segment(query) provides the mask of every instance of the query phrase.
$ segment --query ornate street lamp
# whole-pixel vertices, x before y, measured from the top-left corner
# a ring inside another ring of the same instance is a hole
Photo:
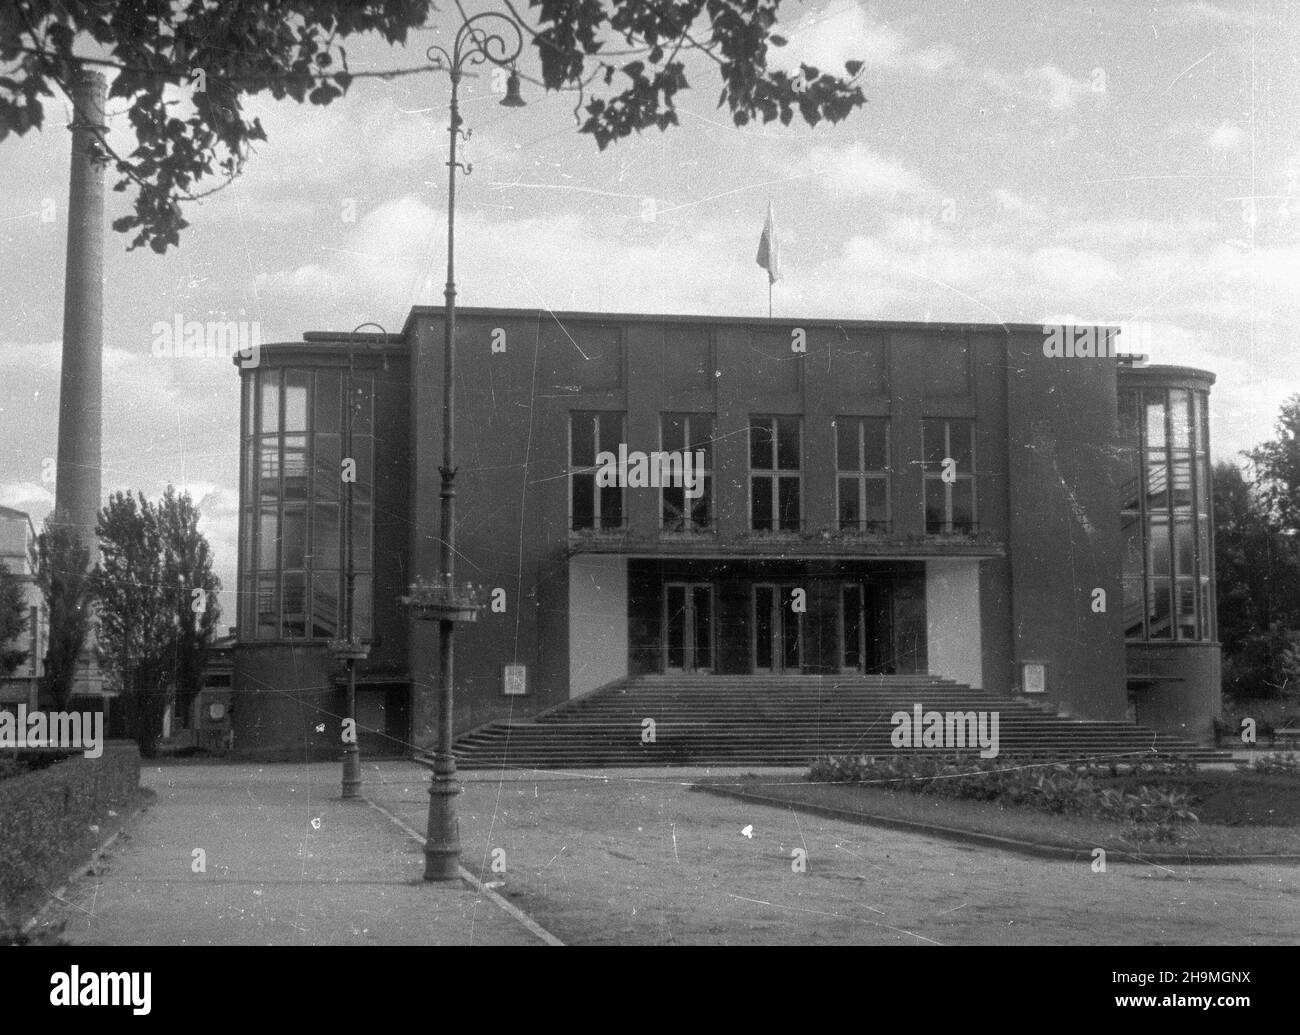
[[[355,463],[351,477],[345,481],[345,499],[343,519],[346,580],[342,637],[329,643],[334,660],[345,663],[347,674],[347,688],[345,719],[350,720],[352,739],[344,742],[341,789],[342,799],[354,799],[360,796],[361,779],[356,711],[355,667],[357,662],[366,660],[370,646],[356,638],[354,615],[355,569],[353,550],[353,486],[356,476]],[[356,404],[354,380],[354,345],[357,332],[366,327],[375,327],[385,334],[384,328],[376,323],[368,322],[357,326],[350,334],[347,347],[348,371],[345,396],[346,404],[344,429],[343,458],[353,459],[353,427]]]
[[[507,14],[487,11],[467,18],[458,2],[463,21],[449,50],[435,43],[425,54],[437,70],[448,72],[451,84],[448,170],[447,275],[444,312],[444,373],[443,462],[440,468],[441,533],[440,576],[432,583],[416,583],[402,600],[413,618],[439,621],[439,687],[436,748],[434,754],[425,849],[425,881],[454,880],[459,878],[460,838],[454,799],[459,792],[453,753],[453,638],[456,622],[473,620],[480,605],[474,588],[457,589],[454,579],[455,532],[454,517],[454,424],[455,318],[454,245],[456,169],[472,170],[457,163],[457,148],[462,123],[458,109],[458,87],[467,67],[488,62],[511,70],[502,104],[508,107],[523,106],[514,62],[524,47],[521,27]]]

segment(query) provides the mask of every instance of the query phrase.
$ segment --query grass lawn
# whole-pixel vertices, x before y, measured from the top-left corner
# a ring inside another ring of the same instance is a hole
[[[791,804],[828,807],[862,815],[914,822],[1088,852],[1095,848],[1149,855],[1300,855],[1300,779],[1208,770],[1184,776],[1146,777],[1131,781],[1123,777],[1101,780],[1101,786],[1129,789],[1142,782],[1187,790],[1200,823],[1181,828],[1181,841],[1175,844],[1131,840],[1127,824],[1084,816],[1045,813],[1029,807],[936,797],[850,784],[814,784],[801,780],[774,781],[751,773],[739,779],[715,778],[698,781],[700,786],[727,786]]]

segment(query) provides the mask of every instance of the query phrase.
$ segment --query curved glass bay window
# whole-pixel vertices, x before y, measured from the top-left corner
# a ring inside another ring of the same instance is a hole
[[[1125,636],[1131,640],[1213,641],[1215,637],[1210,519],[1210,494],[1206,392],[1177,388],[1147,388],[1120,393],[1120,430],[1126,467],[1121,488]]]
[[[346,415],[346,367],[313,370],[261,369],[243,379],[240,601],[238,626],[242,640],[327,640],[342,637],[345,595],[345,471],[342,452]],[[354,634],[368,640],[372,634],[373,454],[373,378],[368,371],[353,375],[353,483]]]

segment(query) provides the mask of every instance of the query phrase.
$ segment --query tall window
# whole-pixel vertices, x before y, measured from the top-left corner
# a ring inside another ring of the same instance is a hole
[[[889,506],[888,435],[888,419],[882,418],[838,417],[835,422],[837,441],[837,511],[840,531],[857,532],[887,532],[890,528]]]
[[[241,637],[253,639],[330,639],[342,635],[344,578],[342,429],[349,400],[343,399],[347,375],[333,368],[314,371],[262,369],[244,379],[244,468],[239,626]],[[373,380],[368,372],[353,377],[353,497],[354,635],[368,639],[372,634],[373,451]]]
[[[957,533],[970,534],[976,530],[974,422],[970,420],[937,418],[923,420],[924,477],[926,529],[929,534]]]
[[[1151,389],[1129,393],[1121,399],[1121,433],[1126,438],[1128,470],[1123,484],[1122,519],[1125,553],[1123,569],[1126,637],[1133,639],[1170,640],[1213,640],[1215,633],[1211,594],[1210,501],[1208,458],[1208,428],[1205,393],[1178,389]]]
[[[661,416],[661,449],[666,452],[680,452],[689,453],[694,464],[698,454],[702,454],[703,469],[694,469],[693,477],[699,479],[695,491],[702,493],[694,498],[687,497],[685,485],[664,485],[662,489],[662,527],[665,532],[698,532],[710,530],[712,523],[712,445],[714,421],[712,415],[667,413]]]
[[[624,527],[624,486],[598,486],[597,456],[604,451],[617,455],[620,444],[625,442],[625,414],[618,412],[573,412],[570,419],[570,481],[571,529],[612,530]]]
[[[801,419],[794,416],[759,416],[750,419],[750,475],[751,529],[758,531],[798,531],[801,526]]]

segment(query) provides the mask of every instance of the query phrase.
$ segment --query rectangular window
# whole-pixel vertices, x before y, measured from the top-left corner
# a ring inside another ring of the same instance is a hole
[[[975,474],[975,426],[971,419],[932,418],[923,420],[923,469],[926,528],[928,534],[973,534],[977,529]]]
[[[283,577],[282,618],[281,637],[285,639],[301,639],[306,637],[307,629],[307,612],[306,573],[300,572],[286,572]]]
[[[698,458],[703,460],[702,468],[692,467],[698,497],[687,497],[685,484],[667,485],[662,486],[661,522],[663,530],[670,532],[704,532],[712,528],[712,464],[713,416],[704,414],[669,414],[662,414],[660,449],[665,452],[689,454],[693,465]]]
[[[624,525],[624,486],[597,485],[598,472],[597,459],[602,452],[617,455],[620,444],[625,442],[625,413],[604,411],[600,412],[572,412],[570,419],[570,460],[569,467],[571,518],[570,527],[574,530],[618,530]]]
[[[313,572],[311,579],[312,598],[311,602],[312,624],[311,636],[315,638],[332,639],[340,635],[342,617],[341,613],[340,574],[334,570],[327,572]]]
[[[261,575],[257,580],[256,617],[256,639],[275,639],[279,633],[279,616],[276,575]]]
[[[885,532],[890,531],[888,447],[888,420],[883,418],[838,417],[835,422],[837,445],[837,481],[839,529],[844,532]]]
[[[280,430],[279,416],[280,408],[280,372],[275,370],[265,370],[258,375],[260,390],[260,413],[261,417],[259,431],[264,434],[277,434]]]
[[[284,383],[284,431],[292,433],[301,433],[307,430],[308,399],[310,386],[310,373],[305,371],[291,370],[285,372]]]
[[[1121,530],[1121,543],[1123,551],[1121,572],[1123,595],[1123,608],[1125,636],[1129,638],[1145,638],[1145,603],[1143,587],[1144,575],[1142,526],[1139,514],[1127,511],[1122,515]]]
[[[794,416],[760,416],[751,418],[750,425],[751,474],[750,479],[751,529],[757,531],[798,531],[802,525],[801,502],[801,418]]]

